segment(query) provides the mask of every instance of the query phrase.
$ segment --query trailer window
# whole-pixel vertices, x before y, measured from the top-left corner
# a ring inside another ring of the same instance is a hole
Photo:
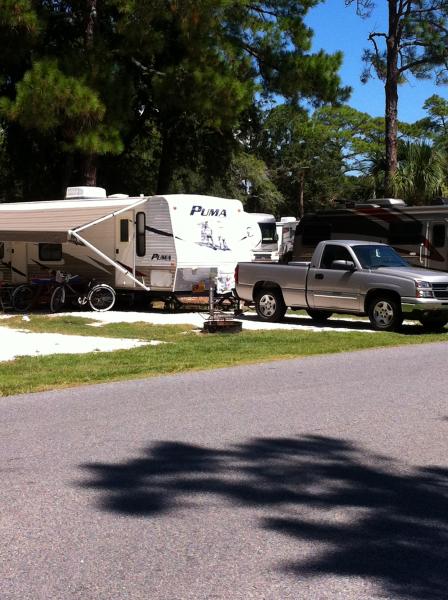
[[[276,223],[266,223],[260,222],[259,226],[261,230],[262,238],[262,243],[274,243],[278,241],[278,238],[276,230]]]
[[[2,242],[0,242],[0,259],[1,261],[4,257],[4,243]]]
[[[121,219],[120,222],[120,242],[128,242],[129,240],[129,223],[128,219]]]
[[[136,216],[136,254],[140,257],[145,256],[146,252],[146,216],[144,212],[138,212]]]
[[[57,244],[39,243],[39,260],[44,261],[50,262],[52,261],[56,262],[62,260],[62,244]]]
[[[433,227],[433,246],[437,248],[444,247],[445,243],[446,233],[446,229],[444,224],[435,224]]]
[[[422,223],[417,221],[404,222],[391,223],[390,225],[389,232],[388,243],[392,245],[399,244],[418,244],[422,242]]]

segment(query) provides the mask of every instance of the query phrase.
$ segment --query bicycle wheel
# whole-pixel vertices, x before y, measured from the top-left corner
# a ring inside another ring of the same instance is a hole
[[[58,312],[64,307],[66,299],[66,293],[65,289],[63,285],[58,285],[54,290],[51,296],[50,303],[50,309],[52,313]]]
[[[14,309],[19,312],[24,312],[28,311],[31,307],[33,303],[34,297],[34,291],[30,285],[26,284],[22,284],[15,289],[12,294],[12,305]]]
[[[116,298],[116,294],[112,287],[106,284],[98,284],[93,287],[89,293],[88,297],[88,301],[90,306],[92,310],[101,312],[109,310],[113,307]]]

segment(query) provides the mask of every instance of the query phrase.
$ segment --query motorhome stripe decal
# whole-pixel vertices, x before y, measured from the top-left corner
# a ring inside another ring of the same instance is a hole
[[[182,238],[175,236],[171,233],[157,229],[154,228],[149,226],[145,226],[145,230],[162,236],[169,237],[182,240]]]

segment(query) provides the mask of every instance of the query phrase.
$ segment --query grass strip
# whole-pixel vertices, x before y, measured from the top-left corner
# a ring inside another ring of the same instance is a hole
[[[0,396],[61,388],[77,385],[98,383],[208,369],[321,354],[341,352],[372,348],[445,341],[446,334],[428,334],[419,326],[406,325],[401,333],[372,333],[325,331],[321,332],[297,330],[243,331],[237,334],[201,334],[188,325],[161,326],[144,323],[118,323],[96,328],[88,326],[85,319],[71,317],[49,318],[36,316],[24,323],[21,318],[4,320],[0,324],[36,331],[53,332],[69,334],[161,340],[171,343],[120,351],[69,355],[60,354],[38,357],[22,357],[12,361],[0,363]]]

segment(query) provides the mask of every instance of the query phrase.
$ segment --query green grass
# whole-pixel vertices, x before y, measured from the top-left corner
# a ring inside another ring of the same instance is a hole
[[[34,315],[29,322],[25,322],[19,317],[0,321],[1,326],[9,326],[37,332],[55,332],[80,335],[156,339],[169,343],[121,351],[75,355],[54,355],[38,357],[23,357],[10,362],[0,363],[0,395],[7,395],[60,388],[69,386],[147,377],[183,372],[313,355],[410,344],[444,341],[446,334],[434,334],[424,333],[423,327],[408,325],[399,333],[373,333],[326,331],[321,332],[299,331],[243,331],[237,334],[202,334],[189,325],[161,326],[144,323],[128,323],[110,324],[100,327],[90,327],[88,319],[69,317],[48,318]]]

